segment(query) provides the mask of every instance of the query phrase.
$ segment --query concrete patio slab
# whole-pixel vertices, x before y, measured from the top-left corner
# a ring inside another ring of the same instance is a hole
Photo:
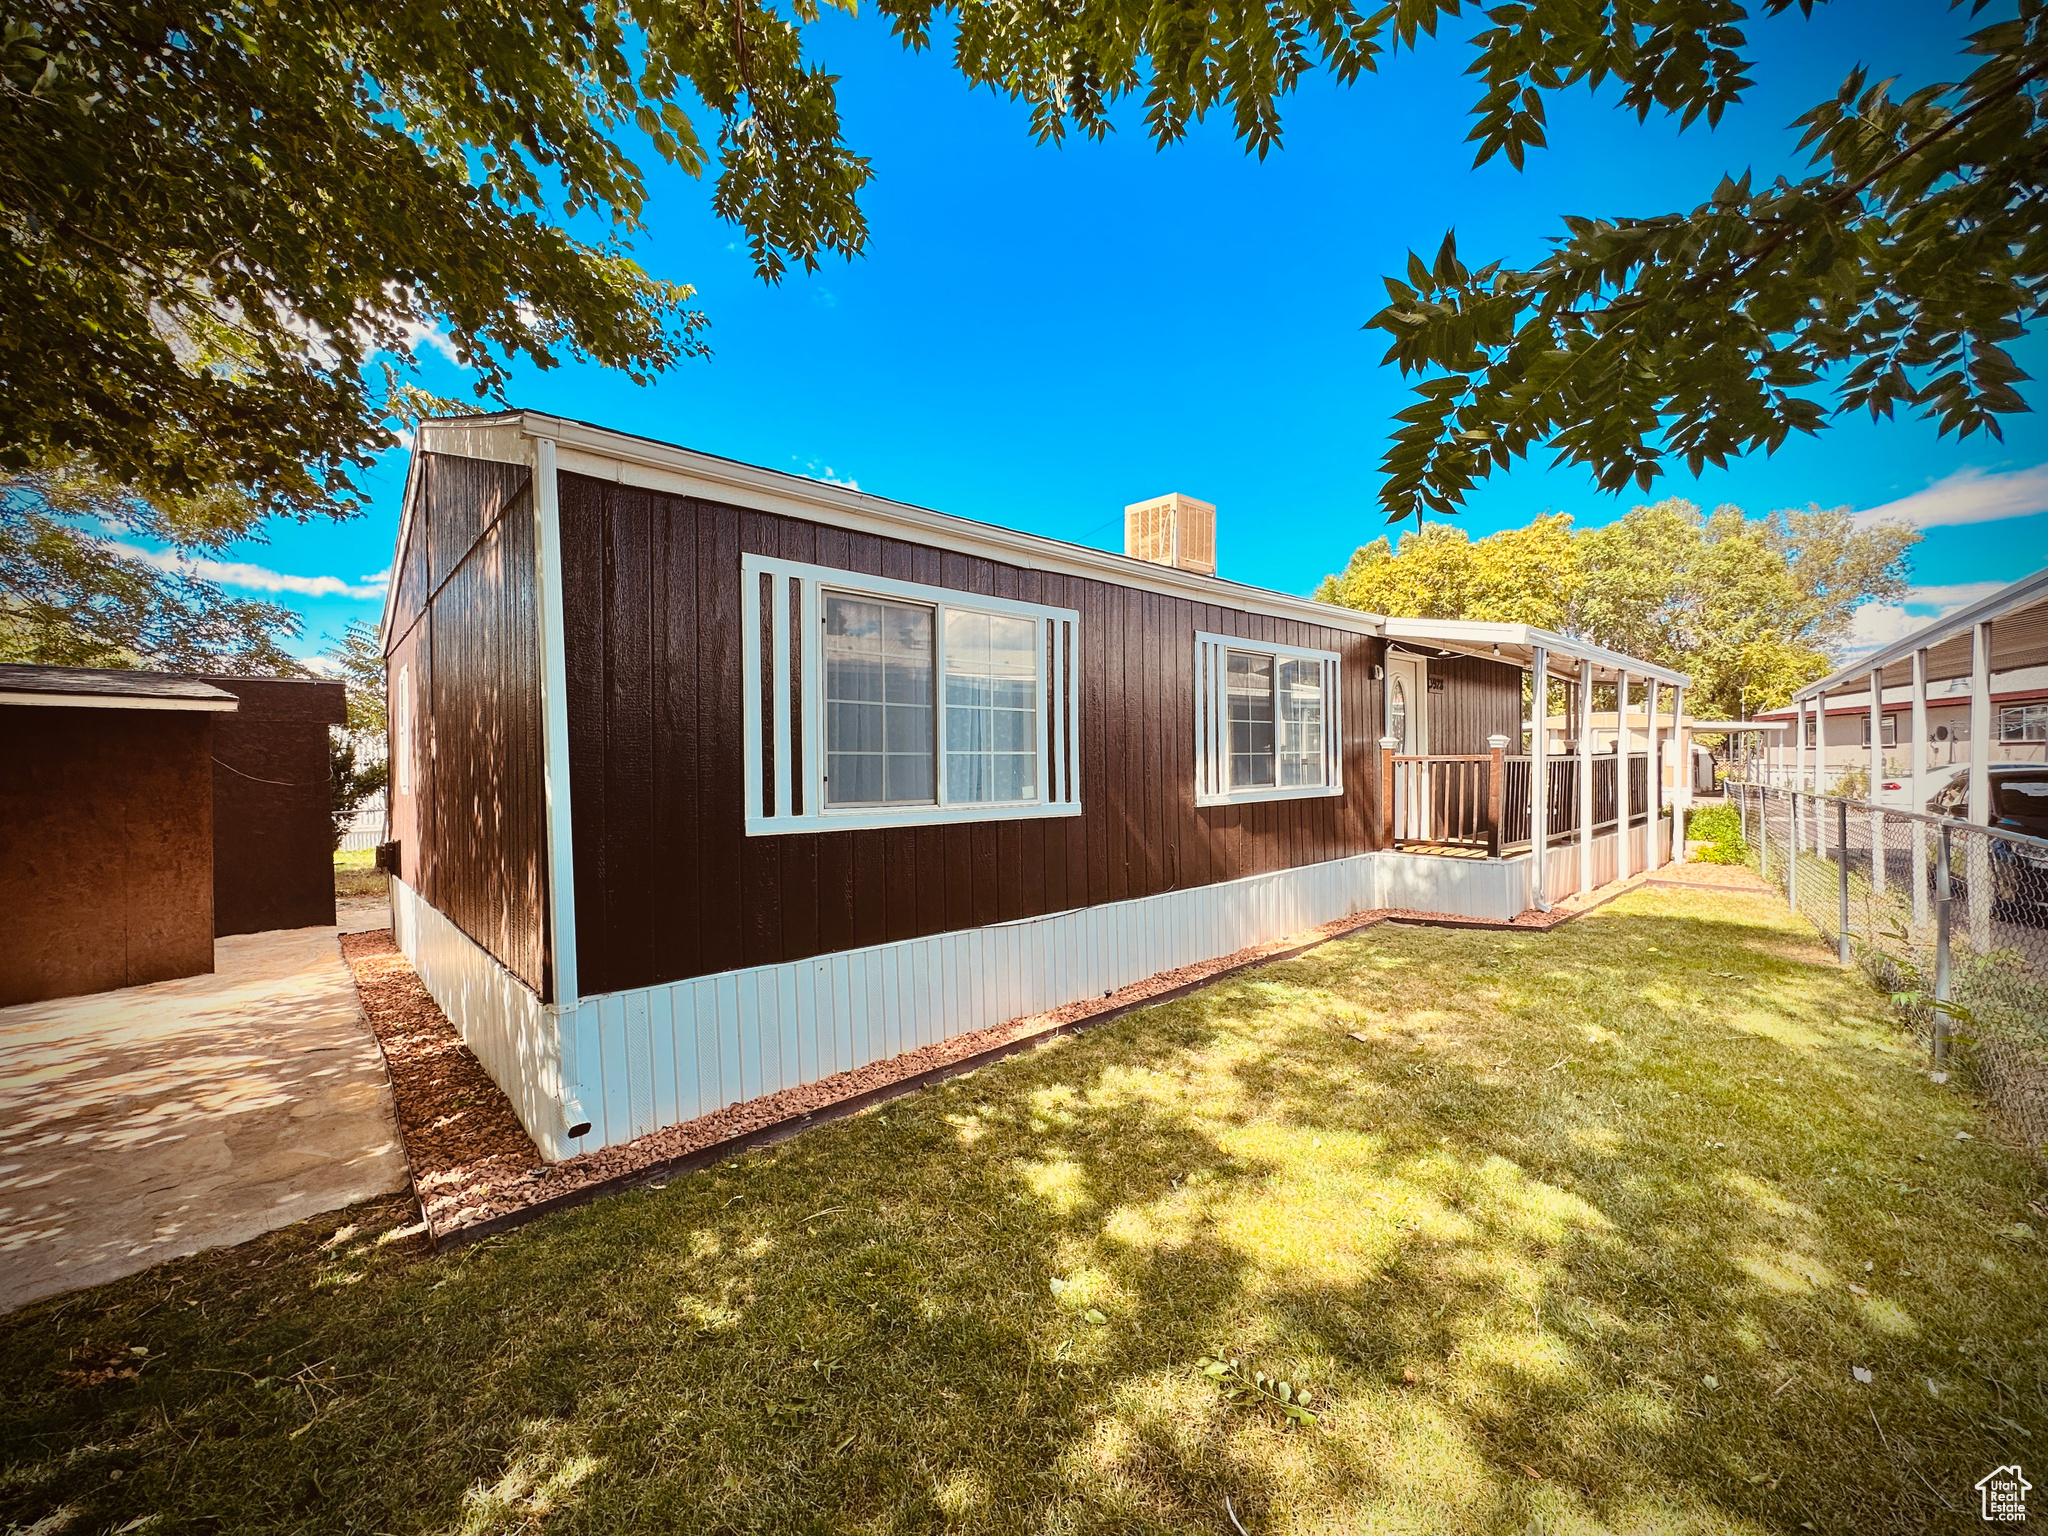
[[[225,1245],[407,1185],[407,1171],[384,1068],[331,927],[318,927],[217,939],[215,974],[0,1009],[0,1310],[137,1271],[166,1259]]]

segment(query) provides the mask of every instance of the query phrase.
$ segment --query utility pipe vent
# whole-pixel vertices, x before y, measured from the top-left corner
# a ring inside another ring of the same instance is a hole
[[[1125,553],[1130,557],[1204,575],[1214,575],[1216,568],[1215,532],[1216,508],[1212,505],[1177,492],[1126,506]]]

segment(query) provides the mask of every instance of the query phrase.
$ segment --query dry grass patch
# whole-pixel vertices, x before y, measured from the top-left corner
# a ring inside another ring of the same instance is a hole
[[[388,895],[388,878],[374,867],[374,850],[353,850],[334,853],[335,888],[337,900],[385,900]]]
[[[1956,1089],[1932,1086],[1883,1003],[1762,900],[1648,890],[1548,935],[1381,927],[700,1175],[555,1218],[440,1261],[397,1239],[397,1208],[340,1217],[28,1310],[0,1324],[0,1525],[69,1511],[66,1528],[99,1532],[154,1513],[152,1530],[573,1531],[1216,1531],[1287,1532],[1915,1532],[1973,1526],[1975,1479],[2048,1443],[2048,1265],[2036,1177]],[[1228,1402],[1195,1361],[1225,1355],[1311,1390],[1311,1427],[1258,1397]],[[113,1346],[150,1351],[139,1379],[79,1387],[63,1373]]]

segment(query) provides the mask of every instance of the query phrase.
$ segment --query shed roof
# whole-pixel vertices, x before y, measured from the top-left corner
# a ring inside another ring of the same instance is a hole
[[[240,707],[234,695],[190,675],[122,669],[99,669],[0,664],[0,704],[48,707],[73,707],[231,712]]]
[[[1999,673],[2048,664],[2048,568],[2044,568],[1986,597],[1935,620],[1795,693],[1795,701],[1856,687],[1867,691],[1870,672],[1882,671],[1884,686],[1911,685],[1913,653],[1926,650],[1928,681],[1970,676],[1972,664],[1972,632],[1977,623],[1993,622],[1990,670]]]

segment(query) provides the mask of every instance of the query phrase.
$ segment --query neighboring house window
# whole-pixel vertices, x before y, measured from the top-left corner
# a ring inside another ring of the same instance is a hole
[[[2048,702],[2000,707],[2000,740],[2007,743],[2048,742]]]
[[[749,835],[1079,814],[1078,615],[1074,610],[989,597],[751,555],[743,558],[741,628],[745,710],[746,828]]]
[[[1814,716],[1808,715],[1805,726],[1805,745],[1810,748],[1815,746],[1817,742],[1818,721]]]
[[[1882,746],[1887,747],[1897,747],[1898,715],[1890,713],[1882,715]],[[1861,744],[1867,748],[1870,744],[1870,728],[1869,717],[1866,711],[1860,718]]]
[[[1195,658],[1197,735],[1196,804],[1342,794],[1338,693],[1339,659],[1335,654],[1209,634],[1197,634]]]

